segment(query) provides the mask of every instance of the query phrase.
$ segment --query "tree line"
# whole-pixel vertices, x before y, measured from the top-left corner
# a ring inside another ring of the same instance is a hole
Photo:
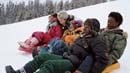
[[[6,4],[4,4],[0,3],[0,25],[12,23],[21,21],[26,20],[27,20],[43,16],[48,15],[52,13],[58,12],[62,10],[69,10],[82,7],[96,4],[108,1],[106,0],[74,0],[63,2],[63,0],[60,0],[62,1],[56,3],[55,1],[55,3],[51,0],[45,0],[47,1],[42,3],[38,0],[33,0],[35,1],[28,1],[27,5],[25,2],[16,3],[12,3],[14,2],[10,1]]]

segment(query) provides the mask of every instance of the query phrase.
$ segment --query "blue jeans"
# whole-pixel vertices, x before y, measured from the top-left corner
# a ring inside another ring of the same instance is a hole
[[[49,43],[47,47],[45,47],[41,48],[39,54],[50,53],[52,53],[58,55],[64,55],[62,54],[68,50],[68,48],[64,42],[63,40],[56,38],[54,39]]]
[[[83,73],[90,73],[91,67],[92,69],[93,61],[94,61],[92,56],[90,55],[88,56],[86,56],[85,60],[81,63],[78,69],[80,71]]]

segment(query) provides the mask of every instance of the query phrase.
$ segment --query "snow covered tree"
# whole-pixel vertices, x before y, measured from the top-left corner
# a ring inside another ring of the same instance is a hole
[[[8,23],[6,24],[11,23],[15,21],[15,11],[14,10],[15,6],[13,2],[11,1],[9,1],[6,6],[6,15],[5,13],[6,19],[6,23]]]
[[[56,8],[56,12],[58,12],[62,10],[63,10],[63,1],[62,0],[57,4]]]
[[[40,6],[39,0],[34,0],[34,9],[33,13],[34,11],[34,16],[37,17],[41,16],[39,14],[39,4]]]
[[[42,3],[44,4],[39,4],[39,17],[46,15],[45,14],[45,6],[44,5],[46,4]]]
[[[0,4],[0,25],[3,24],[5,24],[5,13],[4,4]]]
[[[70,6],[69,1],[66,1],[63,6],[63,9],[66,10],[70,10]]]
[[[0,5],[0,24],[5,24],[21,21],[31,19],[38,17],[44,16],[52,13],[58,12],[62,10],[69,10],[77,8],[86,6],[90,5],[94,5],[95,4],[105,2],[109,0],[73,0],[69,1],[69,0],[64,3],[63,0],[62,0],[59,2],[55,2],[52,0],[46,0],[46,2],[40,3],[40,0],[31,0],[27,2],[29,3],[25,5],[25,2],[22,2],[14,4],[11,0],[5,5],[1,4]],[[112,1],[114,0],[110,0],[108,1]]]
[[[21,21],[24,20],[24,16],[25,8],[25,2],[22,2],[16,5],[15,6],[16,17],[15,22]]]

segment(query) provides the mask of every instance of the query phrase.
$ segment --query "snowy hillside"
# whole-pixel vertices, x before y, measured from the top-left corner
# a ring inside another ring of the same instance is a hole
[[[18,46],[17,42],[20,41],[24,40],[29,37],[32,33],[32,32],[37,31],[45,31],[46,26],[48,22],[48,19],[46,15],[45,17],[43,17],[27,21],[16,23],[13,24],[0,26],[0,73],[5,73],[4,67],[7,65],[11,65],[16,69],[20,68],[27,62],[33,58],[30,55],[24,54],[20,52],[17,50]],[[129,27],[130,19],[130,5],[129,7],[130,0],[120,0],[116,1],[105,3],[94,5],[95,6],[84,7],[77,9],[69,11],[67,12],[70,14],[72,14],[84,20],[87,18],[95,18],[99,19],[101,23],[101,27],[105,27],[107,23],[107,18],[108,14],[112,11],[116,11],[120,12],[123,16],[124,17],[124,21],[122,27],[120,28],[126,29],[124,30],[128,32],[128,34],[130,34],[129,30],[130,31]],[[121,67],[120,69],[115,71],[114,73],[130,73],[130,53],[129,55],[130,49],[130,39],[128,38],[127,48],[126,49],[123,56],[122,57],[119,61],[121,65]]]

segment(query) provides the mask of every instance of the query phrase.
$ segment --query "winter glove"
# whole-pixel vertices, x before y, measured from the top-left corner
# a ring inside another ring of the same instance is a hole
[[[33,58],[38,55],[38,50],[37,49],[33,49],[32,52],[32,56]]]
[[[71,55],[67,53],[69,52],[64,52],[63,57],[63,58],[71,60],[72,63],[76,64],[80,62],[78,58],[74,55]]]
[[[69,57],[67,58],[71,60],[73,64],[77,64],[81,61],[74,55],[69,55],[71,56],[67,56]]]
[[[63,53],[63,58],[68,59],[69,54],[66,52]]]

